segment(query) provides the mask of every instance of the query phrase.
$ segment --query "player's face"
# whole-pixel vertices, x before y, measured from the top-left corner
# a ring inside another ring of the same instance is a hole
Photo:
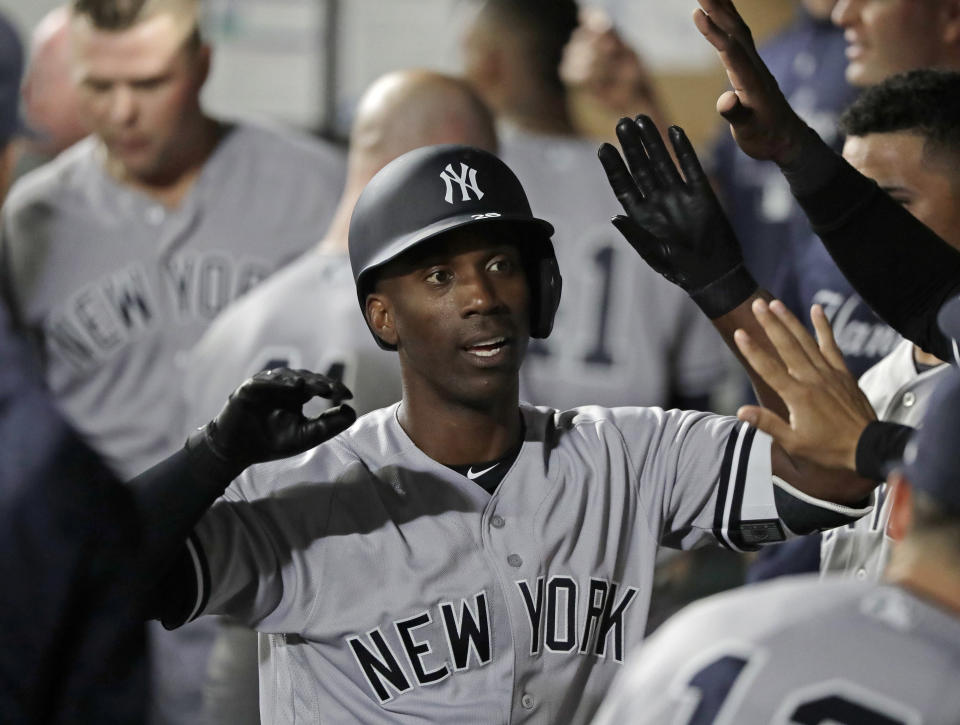
[[[838,0],[832,14],[832,21],[845,30],[847,61],[846,78],[852,85],[865,86],[877,84],[892,75],[909,70],[935,66],[940,63],[943,50],[943,0]]]
[[[147,181],[162,174],[188,129],[200,119],[199,94],[209,67],[208,48],[188,42],[189,31],[171,14],[161,13],[121,32],[95,29],[85,17],[76,18],[71,28],[74,53],[74,73],[80,89],[81,107],[85,122],[102,140],[112,161],[117,162],[133,177]]]
[[[956,178],[957,172],[950,167],[951,159],[924,153],[924,139],[916,133],[902,132],[870,134],[861,137],[851,136],[845,142],[843,156],[864,175],[874,180],[913,215],[954,247],[960,249],[960,182]]]
[[[519,250],[509,239],[470,227],[443,236],[439,243],[405,256],[385,273],[378,286],[388,308],[389,341],[397,345],[404,374],[405,389],[408,394],[417,394],[417,388],[450,402],[482,404],[510,392],[516,394],[519,370],[529,339],[529,289]]]

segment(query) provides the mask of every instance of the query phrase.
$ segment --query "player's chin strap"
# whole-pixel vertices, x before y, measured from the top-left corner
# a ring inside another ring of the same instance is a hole
[[[849,507],[815,498],[797,489],[776,475],[773,475],[774,495],[777,510],[781,520],[793,535],[803,535],[838,527],[852,523],[873,510],[872,495],[865,498],[862,506]]]

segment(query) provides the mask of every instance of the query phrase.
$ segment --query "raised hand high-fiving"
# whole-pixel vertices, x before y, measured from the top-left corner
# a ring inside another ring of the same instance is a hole
[[[783,165],[793,164],[802,152],[803,144],[810,131],[783,95],[776,80],[757,52],[750,29],[740,15],[731,0],[698,0],[701,8],[694,11],[694,24],[716,50],[734,90],[726,91],[717,99],[716,109],[730,124],[731,132],[738,145],[747,155],[760,160],[771,160]]]
[[[598,154],[612,189],[626,213],[613,218],[612,223],[650,266],[672,282],[684,289],[711,319],[722,316],[743,302],[757,290],[757,284],[745,268],[739,243],[709,183],[692,146],[681,128],[671,125],[669,135],[680,169],[673,162],[654,123],[649,117],[641,115],[634,120],[623,118],[615,128],[626,162],[612,145],[603,143]]]

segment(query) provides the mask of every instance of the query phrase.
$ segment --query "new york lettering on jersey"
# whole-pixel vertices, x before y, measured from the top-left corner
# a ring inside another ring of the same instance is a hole
[[[364,636],[354,635],[347,639],[357,664],[380,702],[386,702],[418,685],[425,686],[439,682],[472,666],[484,666],[492,660],[490,622],[487,593],[481,591],[471,599],[460,600],[459,613],[452,602],[441,602],[433,613],[428,610],[372,630]],[[625,649],[624,615],[639,591],[636,587],[626,586],[618,597],[618,583],[590,577],[583,599],[577,579],[567,576],[552,576],[546,584],[543,575],[534,581],[518,580],[516,594],[522,598],[530,630],[529,657],[540,655],[543,651],[607,657],[608,651],[615,662],[622,663]],[[444,651],[434,652],[427,639],[417,639],[414,631],[431,625],[442,626],[447,647]],[[400,652],[391,647],[384,633],[394,630],[402,645]]]
[[[99,364],[124,345],[158,331],[172,318],[179,322],[211,320],[232,300],[243,294],[269,274],[273,267],[265,260],[248,257],[237,259],[232,254],[211,251],[207,252],[186,252],[172,256],[162,270],[162,280],[157,280],[142,263],[134,263],[82,287],[63,304],[52,307],[42,322],[48,355],[60,356],[78,371]]]

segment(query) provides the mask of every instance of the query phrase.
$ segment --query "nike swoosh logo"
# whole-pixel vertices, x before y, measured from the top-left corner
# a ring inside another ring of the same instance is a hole
[[[467,471],[466,475],[468,479],[473,480],[483,475],[499,465],[499,463],[496,463],[491,466],[487,468],[480,471],[474,472],[471,466]]]

